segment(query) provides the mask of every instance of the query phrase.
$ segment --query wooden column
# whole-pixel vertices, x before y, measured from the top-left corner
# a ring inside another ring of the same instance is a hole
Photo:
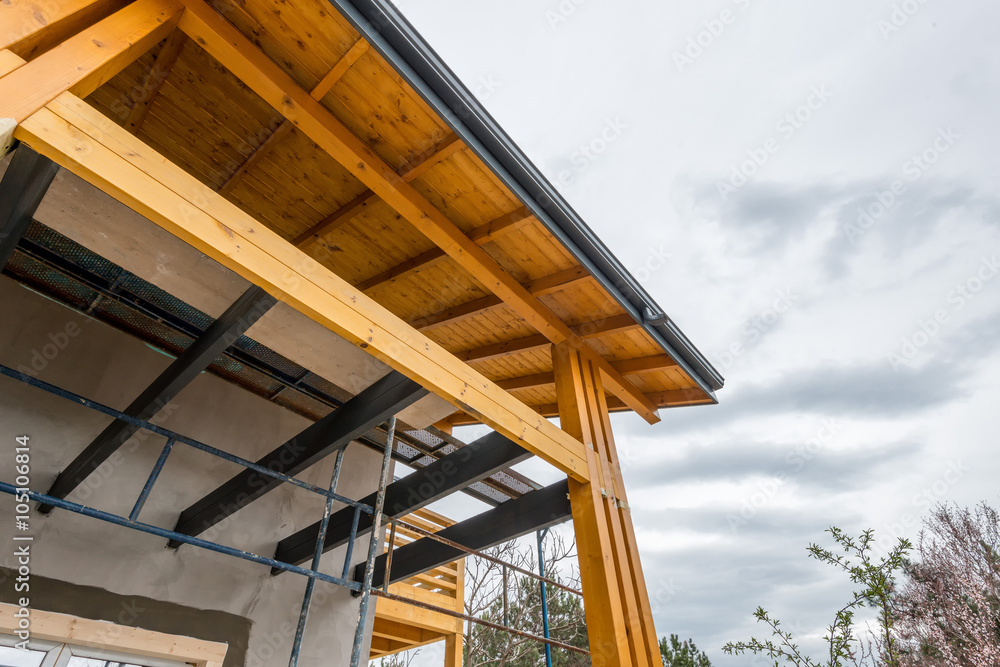
[[[648,597],[636,547],[634,533],[611,429],[601,370],[589,351],[565,343],[552,346],[559,413],[562,429],[583,442],[587,453],[590,480],[587,484],[570,480],[569,489],[578,549],[591,654],[593,665],[634,665],[638,667],[653,667],[661,663]]]
[[[462,667],[463,663],[463,635],[457,632],[456,634],[448,635],[445,640],[445,646],[444,667]]]

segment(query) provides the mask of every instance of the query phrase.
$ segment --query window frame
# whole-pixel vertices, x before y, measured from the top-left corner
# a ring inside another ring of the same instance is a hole
[[[39,667],[64,667],[73,656],[131,664],[144,663],[149,667],[182,667],[187,664],[196,667],[221,667],[228,648],[227,644],[178,635],[174,635],[52,612],[30,609],[30,647],[48,652]],[[16,638],[15,632],[18,628],[18,619],[13,615],[20,607],[0,602],[0,634]]]

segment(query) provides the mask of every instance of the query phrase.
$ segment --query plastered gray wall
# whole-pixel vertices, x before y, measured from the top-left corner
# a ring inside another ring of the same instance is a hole
[[[263,566],[186,545],[177,550],[166,548],[165,540],[57,509],[47,517],[32,511],[30,532],[34,535],[31,569],[37,576],[193,608],[224,612],[252,621],[245,661],[250,667],[286,665],[306,579],[288,572],[275,577]],[[38,295],[7,278],[0,278],[0,300],[5,314],[0,321],[0,364],[31,369],[39,378],[121,410],[172,361],[133,337]],[[253,461],[308,426],[309,421],[204,372],[152,421]],[[0,376],[0,480],[13,481],[15,436],[30,435],[32,489],[46,491],[59,471],[110,422],[107,417],[11,379]],[[278,540],[317,520],[322,514],[322,497],[284,484],[220,524],[205,538],[270,557]],[[181,510],[241,470],[236,465],[179,444],[173,450],[139,520],[172,529]],[[140,431],[67,499],[127,516],[162,447],[164,438]],[[358,614],[358,601],[346,590],[318,581],[300,665],[348,665]],[[339,493],[358,499],[376,489],[381,455],[354,442],[347,449]],[[13,497],[0,493],[0,552],[0,566],[13,566]],[[299,476],[321,487],[328,486],[333,463],[332,456]],[[326,553],[321,570],[340,575],[344,556],[343,548]],[[363,560],[369,542],[359,539],[353,561]],[[40,588],[37,595],[54,595],[55,587]],[[38,608],[52,608],[52,601],[38,600]]]

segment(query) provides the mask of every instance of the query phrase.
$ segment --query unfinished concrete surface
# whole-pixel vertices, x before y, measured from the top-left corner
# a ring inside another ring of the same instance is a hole
[[[50,516],[33,515],[33,573],[50,579],[99,588],[122,596],[142,596],[191,608],[223,611],[252,621],[245,664],[253,667],[287,665],[306,580],[295,573],[272,576],[267,567],[185,545],[176,550],[166,548],[165,540],[57,509]],[[5,278],[0,278],[0,302],[13,316],[0,319],[0,364],[31,370],[34,376],[110,406],[124,406],[169,364],[171,359],[132,337],[49,300]],[[204,372],[154,418],[155,423],[224,450],[254,460],[305,428],[312,422]],[[19,434],[31,436],[33,488],[48,488],[58,472],[109,423],[109,418],[8,378],[0,378],[0,442],[12,442]],[[279,539],[316,521],[322,514],[323,498],[289,485],[282,485],[218,525],[207,538],[269,557]],[[240,470],[239,466],[183,446],[175,447],[140,518],[155,525],[172,526],[181,511]],[[67,499],[127,516],[165,441],[144,431],[137,434]],[[347,590],[318,581],[303,649],[302,664],[348,664],[358,617],[358,602]],[[358,499],[377,489],[381,454],[354,442],[347,448],[339,492]],[[321,487],[328,485],[334,461],[331,456],[299,476]],[[344,547],[325,554],[322,569],[339,575],[344,557]],[[13,457],[1,457],[0,479],[14,479]],[[353,560],[363,560],[369,539],[359,538]],[[0,565],[16,568],[12,550],[4,551]],[[56,608],[56,601],[32,597],[38,608]],[[6,522],[2,531],[9,545],[13,526]],[[42,355],[45,365],[38,371],[37,355]],[[38,595],[59,591],[51,585]]]

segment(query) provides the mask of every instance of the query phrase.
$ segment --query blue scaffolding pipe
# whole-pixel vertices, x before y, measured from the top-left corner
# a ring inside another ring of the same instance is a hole
[[[545,561],[543,545],[544,538],[547,535],[549,528],[537,531],[537,542],[539,565],[540,584],[541,610],[543,625],[543,636],[546,640],[550,639],[549,619],[548,614],[545,575]],[[544,647],[546,663],[546,667],[552,667],[551,645],[545,642]]]
[[[359,667],[362,659],[362,647],[364,636],[364,631],[372,589],[374,566],[381,542],[379,532],[381,528],[386,490],[391,462],[391,457],[396,425],[396,416],[389,418],[388,431],[373,517],[372,529],[363,580],[361,587],[361,601],[359,611],[359,617],[352,650],[351,667]],[[389,550],[393,549],[390,543]]]
[[[288,667],[297,667],[298,660],[308,618],[315,581],[311,577],[307,582],[293,644]],[[321,520],[311,566],[311,570],[318,571],[332,511],[333,498],[328,496],[325,503],[323,516]],[[336,490],[343,463],[345,448],[340,448],[337,453],[335,464],[330,484],[331,494]],[[350,555],[345,560],[345,565],[350,564]]]
[[[167,458],[176,440],[174,437],[169,437],[158,458],[129,516],[129,520],[136,521],[157,479],[165,464]]]
[[[343,504],[355,507],[368,514],[373,513],[373,508],[368,505],[276,471],[190,438],[143,420],[128,415],[122,412],[32,377],[4,365],[0,365],[0,374],[61,397],[107,415],[184,444],[265,475],[332,499]]]
[[[37,492],[27,490],[26,492],[30,500],[43,504],[47,504],[79,514],[168,539],[174,540],[252,562],[318,579],[354,590],[361,590],[358,582],[350,581],[256,554],[137,521],[121,516]],[[20,495],[26,490],[4,482],[0,482],[0,492],[12,495]]]

